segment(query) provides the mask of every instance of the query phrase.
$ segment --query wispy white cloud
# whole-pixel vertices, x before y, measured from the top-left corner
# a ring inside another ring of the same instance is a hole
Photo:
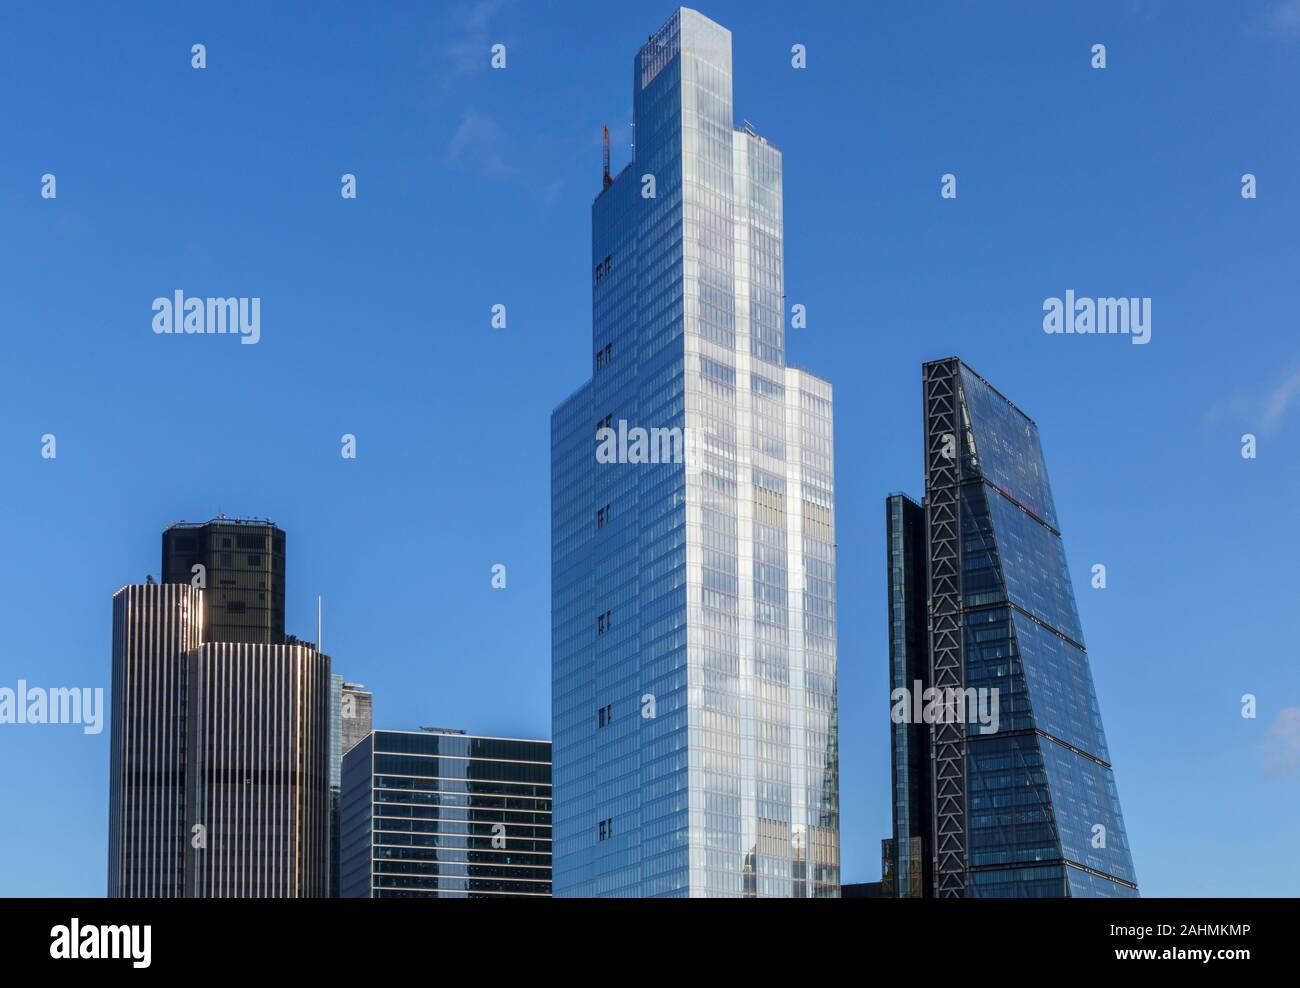
[[[1268,395],[1264,403],[1263,416],[1264,425],[1270,428],[1277,424],[1300,394],[1300,368],[1296,368],[1289,373]]]
[[[450,39],[443,49],[451,78],[488,71],[490,64],[490,49],[492,44],[503,39],[489,37],[490,24],[495,15],[505,7],[505,0],[476,0],[453,8],[449,13],[450,28],[448,34]]]
[[[449,142],[445,157],[449,163],[476,170],[495,178],[507,178],[514,174],[515,169],[512,163],[511,140],[505,129],[493,118],[482,113],[473,107],[467,107]]]
[[[1300,33],[1300,0],[1281,0],[1272,10],[1270,20],[1275,31],[1291,34]]]
[[[1149,21],[1156,19],[1162,12],[1162,0],[1127,0],[1126,5],[1127,13],[1134,18]]]
[[[1300,397],[1300,359],[1289,363],[1280,375],[1269,381],[1255,383],[1224,396],[1208,409],[1206,419],[1213,424],[1228,422],[1253,432],[1271,430],[1282,422]]]
[[[1266,770],[1273,774],[1287,774],[1300,768],[1300,707],[1287,707],[1280,710],[1269,729],[1266,742],[1262,745]]]
[[[1251,33],[1274,38],[1300,38],[1300,0],[1276,0],[1254,19],[1250,26]]]
[[[592,194],[600,187],[600,130],[590,126],[581,132],[576,129],[559,135],[532,133],[470,105],[464,110],[442,153],[443,163],[475,175],[527,190],[539,205],[550,206],[559,201],[571,186],[570,178],[577,169],[587,168],[586,190]],[[615,160],[615,170],[622,166]]]
[[[494,14],[504,6],[504,0],[475,0],[475,2],[459,5],[453,10],[453,16],[468,30],[482,31],[486,29],[488,22]]]

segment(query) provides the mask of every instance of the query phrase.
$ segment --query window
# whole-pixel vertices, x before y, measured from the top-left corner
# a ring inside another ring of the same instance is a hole
[[[596,370],[598,371],[612,363],[612,344],[608,344],[602,349],[595,352],[595,362]]]
[[[599,822],[599,840],[603,841],[613,837],[612,818],[607,818]]]
[[[612,611],[607,611],[598,616],[597,628],[598,634],[602,634],[612,629]]]
[[[612,704],[599,708],[598,715],[598,727],[603,728],[612,723]]]
[[[597,513],[597,525],[598,529],[604,527],[610,523],[612,514],[611,505],[607,505],[599,509]]]
[[[245,604],[241,601],[227,601],[226,606],[226,610],[228,614],[245,614]]]
[[[247,558],[247,565],[251,567],[260,567],[262,564],[261,555],[254,555],[250,554]]]

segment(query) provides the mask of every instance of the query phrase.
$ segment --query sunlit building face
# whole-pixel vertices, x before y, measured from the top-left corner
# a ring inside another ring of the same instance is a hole
[[[635,156],[596,198],[592,213],[593,375],[552,416],[553,714],[556,896],[838,896],[839,887],[838,741],[831,385],[786,364],[781,153],[749,125],[733,122],[731,33],[694,11],[681,9],[641,48],[633,64]],[[685,453],[678,458],[596,457],[600,439],[638,429],[676,430]]]

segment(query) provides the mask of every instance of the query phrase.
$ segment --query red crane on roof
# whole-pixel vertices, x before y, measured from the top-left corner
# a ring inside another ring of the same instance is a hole
[[[610,143],[608,126],[604,124],[602,128],[603,136],[603,188],[607,190],[613,183],[610,171]]]

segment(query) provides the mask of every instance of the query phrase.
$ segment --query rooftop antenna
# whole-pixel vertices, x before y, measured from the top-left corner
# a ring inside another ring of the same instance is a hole
[[[321,633],[322,623],[322,598],[318,594],[317,601],[317,633],[316,640],[318,653],[323,654],[323,646]]]
[[[613,183],[610,172],[610,140],[608,126],[603,124],[602,129],[603,153],[603,189],[608,189]]]

